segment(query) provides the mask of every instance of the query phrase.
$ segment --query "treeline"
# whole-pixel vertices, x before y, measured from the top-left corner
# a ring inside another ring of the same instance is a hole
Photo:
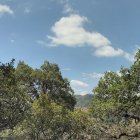
[[[124,68],[122,67],[119,74],[114,72],[105,72],[104,76],[99,81],[97,87],[93,90],[94,94],[90,107],[84,110],[75,109],[76,100],[68,79],[63,78],[57,64],[52,64],[47,61],[38,69],[34,69],[20,60],[16,68],[14,66],[14,59],[10,63],[0,64],[0,137],[5,137],[16,140],[120,140],[118,139],[127,140],[140,140],[140,51],[138,51],[136,55],[134,64],[129,68]]]

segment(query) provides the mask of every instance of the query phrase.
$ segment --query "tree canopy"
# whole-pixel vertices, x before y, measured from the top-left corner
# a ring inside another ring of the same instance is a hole
[[[134,64],[129,68],[124,68],[122,67],[119,74],[118,74],[114,72],[106,72],[102,78],[100,80],[97,86],[93,91],[94,92],[94,96],[91,107],[92,115],[99,120],[103,122],[107,123],[107,125],[112,124],[117,125],[121,132],[118,132],[118,137],[122,135],[121,134],[127,135],[131,137],[140,137],[140,133],[138,130],[140,126],[139,121],[140,123],[140,60],[140,50],[136,55]],[[133,128],[133,132],[131,132],[132,126]],[[113,136],[116,137],[117,137],[117,136]]]
[[[24,85],[24,86],[28,88],[28,92],[32,97],[33,98],[40,98],[38,97],[42,94],[48,94],[49,99],[52,100],[57,103],[60,104],[64,105],[66,108],[73,109],[76,103],[76,99],[75,99],[73,90],[72,89],[68,80],[68,79],[62,77],[61,73],[57,64],[52,64],[47,61],[45,61],[43,65],[39,68],[41,69],[34,69],[29,66],[23,62],[21,61],[20,61],[16,69],[16,73],[18,78],[19,78],[20,83]]]
[[[89,108],[74,108],[76,101],[73,91],[68,80],[63,77],[57,64],[52,64],[47,61],[38,69],[33,68],[21,61],[18,63],[17,67],[14,67],[14,59],[10,63],[0,64],[0,136],[7,137],[10,135],[10,139],[19,140],[17,139],[26,140],[89,140],[140,140],[140,51],[138,51],[135,57],[135,61],[130,68],[121,67],[120,72],[118,73],[110,71],[111,72],[105,72],[103,77],[99,81],[97,86],[93,90],[92,100]]]
[[[6,129],[13,129],[17,124],[23,120],[27,112],[30,105],[30,100],[26,92],[26,88],[22,87],[19,83],[15,74],[15,69],[13,65],[14,65],[14,61],[13,59],[10,63],[4,64],[0,64],[0,131]]]

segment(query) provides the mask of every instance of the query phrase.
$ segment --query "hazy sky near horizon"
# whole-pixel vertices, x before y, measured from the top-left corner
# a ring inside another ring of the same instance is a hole
[[[96,86],[99,79],[105,71],[112,71],[116,72],[122,67],[120,66],[129,67],[133,62],[133,57],[140,44],[140,0],[65,0],[0,0],[0,61],[4,63],[9,61],[13,58],[15,58],[17,63],[20,60],[24,60],[28,64],[34,68],[38,68],[46,60],[52,63],[57,63],[59,66],[63,76],[69,79],[76,94],[80,94],[91,93],[93,88]]]

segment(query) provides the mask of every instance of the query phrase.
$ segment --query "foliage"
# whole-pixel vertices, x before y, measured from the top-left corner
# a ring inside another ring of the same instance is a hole
[[[75,139],[80,140],[85,138],[89,136],[85,133],[87,133],[89,124],[90,122],[89,115],[84,112],[80,110],[77,110],[73,112],[70,111],[65,109],[64,107],[60,106],[55,103],[49,101],[48,97],[46,94],[42,94],[40,98],[34,102],[32,108],[32,112],[30,116],[24,123],[23,131],[24,130],[25,130],[23,134],[25,139],[33,139],[40,140],[40,139],[44,140],[48,139],[49,140],[53,140],[58,139],[56,140]]]
[[[43,65],[38,69],[34,69],[21,61],[15,69],[13,65],[14,61],[9,63],[0,65],[0,136],[6,137],[10,137],[10,139],[19,140],[68,140],[131,140],[140,140],[140,51],[138,51],[136,55],[134,64],[129,68],[124,68],[122,67],[119,74],[114,72],[106,72],[103,77],[99,81],[97,87],[93,90],[94,94],[90,107],[91,108],[78,109],[74,108],[76,101],[68,80],[63,78],[58,66],[45,61]],[[83,99],[82,103],[86,102],[89,98],[88,97]]]
[[[43,65],[42,65],[40,69],[33,69],[29,66],[23,62],[19,62],[19,63],[16,69],[16,73],[19,78],[21,84],[27,87],[28,91],[28,95],[29,93],[31,95],[33,99],[38,98],[39,98],[40,94],[48,94],[49,99],[59,104],[65,105],[66,108],[73,109],[76,103],[76,100],[73,94],[74,94],[73,90],[71,89],[69,81],[67,79],[63,78],[59,69],[58,65],[49,63],[48,61],[45,61]]]
[[[9,63],[5,64],[1,64],[0,67],[0,131],[6,129],[13,129],[17,124],[23,120],[27,112],[30,105],[30,101],[26,93],[26,89],[20,86],[15,75],[15,70],[13,66],[14,62],[14,60],[13,60]]]
[[[123,136],[134,137],[139,138],[140,136],[140,124],[139,126],[140,120],[140,69],[140,51],[136,54],[136,58],[134,64],[129,68],[121,68],[119,76],[117,73],[111,72],[106,72],[102,78],[100,80],[97,87],[93,90],[94,94],[94,97],[92,102],[91,109],[92,115],[103,123],[107,126],[108,126],[108,130],[110,131],[110,135],[113,135],[112,129],[109,125],[118,126],[115,128],[117,134],[112,137],[113,138],[117,138]],[[133,133],[132,131],[133,128]]]

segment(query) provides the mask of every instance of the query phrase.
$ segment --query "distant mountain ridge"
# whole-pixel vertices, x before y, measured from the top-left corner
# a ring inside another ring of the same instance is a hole
[[[75,95],[77,102],[76,107],[82,107],[80,108],[87,107],[90,105],[90,104],[92,100],[93,96],[93,94],[87,94],[83,95]]]

